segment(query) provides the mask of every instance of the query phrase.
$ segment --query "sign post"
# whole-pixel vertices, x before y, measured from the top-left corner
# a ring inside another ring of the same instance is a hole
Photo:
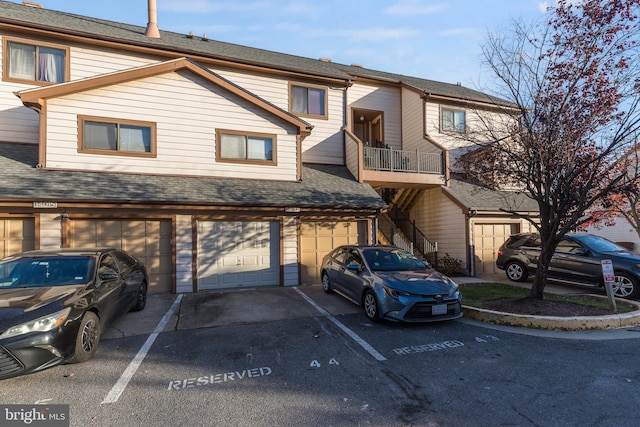
[[[615,300],[613,293],[612,287],[615,280],[615,276],[612,261],[606,259],[601,261],[601,264],[606,292],[609,299],[609,307],[615,312],[617,312],[617,308]]]

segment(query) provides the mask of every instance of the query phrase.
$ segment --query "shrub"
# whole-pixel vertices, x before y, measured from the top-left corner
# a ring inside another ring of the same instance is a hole
[[[453,257],[447,253],[444,254],[446,255],[439,259],[438,265],[436,268],[437,270],[446,275],[454,275],[460,273],[461,269],[462,261]]]

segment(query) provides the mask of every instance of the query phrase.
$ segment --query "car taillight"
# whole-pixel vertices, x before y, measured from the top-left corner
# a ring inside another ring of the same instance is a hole
[[[499,249],[497,252],[498,255],[501,256],[504,254],[502,250]]]

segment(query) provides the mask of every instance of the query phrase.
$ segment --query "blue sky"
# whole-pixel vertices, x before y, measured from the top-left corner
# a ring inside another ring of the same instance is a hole
[[[205,34],[211,39],[312,58],[329,58],[333,61],[346,64],[358,63],[368,68],[451,83],[460,82],[467,87],[480,88],[485,80],[481,72],[481,47],[488,33],[507,26],[512,19],[520,18],[529,23],[542,17],[548,3],[540,0],[270,0],[157,0],[159,29],[188,34],[191,30],[198,36]],[[61,11],[143,26],[148,23],[147,0],[31,0],[38,2],[48,9]]]

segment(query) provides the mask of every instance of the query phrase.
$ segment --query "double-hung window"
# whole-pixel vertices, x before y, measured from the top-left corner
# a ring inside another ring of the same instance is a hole
[[[68,81],[68,62],[69,52],[68,48],[60,46],[39,43],[37,44],[23,41],[19,41],[8,39],[5,43],[5,51],[4,60],[6,65],[3,74],[4,80],[27,81],[46,84],[47,83],[60,83]]]
[[[324,118],[327,118],[327,88],[316,86],[307,86],[292,84],[290,84],[290,112],[291,112],[297,115]]]
[[[461,110],[447,109],[443,108],[441,112],[442,116],[441,125],[441,130],[449,132],[457,132],[464,133],[466,130],[466,125],[465,123],[466,119],[465,115],[465,111]]]
[[[251,162],[272,164],[276,164],[276,136],[274,135],[224,130],[217,131],[217,157],[218,161],[243,162]]]
[[[140,156],[148,157],[155,156],[156,123],[114,119],[79,116],[79,152],[92,152],[104,154],[114,154]]]

